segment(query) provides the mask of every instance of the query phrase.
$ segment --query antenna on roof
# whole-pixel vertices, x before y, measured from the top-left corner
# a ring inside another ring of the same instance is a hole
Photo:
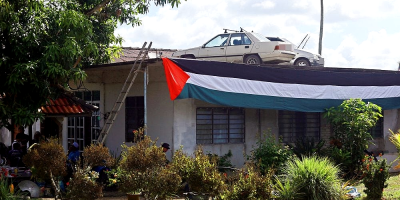
[[[240,32],[248,32],[245,30],[241,27],[240,28]]]
[[[306,44],[310,38],[310,35],[305,42],[302,48],[303,50]]]
[[[301,45],[308,36],[308,34],[306,34],[306,35],[298,46],[297,49],[299,49]]]

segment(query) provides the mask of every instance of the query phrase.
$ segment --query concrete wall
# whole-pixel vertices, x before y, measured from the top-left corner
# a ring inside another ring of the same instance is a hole
[[[147,133],[154,139],[158,139],[158,144],[165,142],[171,144],[171,150],[167,154],[167,158],[171,159],[173,152],[183,146],[183,150],[191,155],[197,147],[196,142],[196,107],[218,107],[219,105],[210,104],[199,100],[191,99],[186,99],[171,101],[169,97],[169,93],[163,69],[161,62],[149,66],[147,93],[147,106],[148,110],[147,117]],[[237,167],[241,167],[245,161],[244,155],[249,155],[258,138],[262,137],[266,134],[274,134],[278,141],[278,111],[271,110],[245,109],[245,144],[219,144],[203,145],[204,151],[217,154],[221,156],[227,153],[230,149],[233,155],[232,164]],[[103,114],[110,111],[122,87],[131,66],[119,66],[108,69],[104,68],[88,70],[88,78],[85,83],[86,88],[90,90],[100,90],[101,94],[101,104],[100,109]],[[384,138],[375,140],[376,146],[371,146],[370,150],[376,151],[381,150],[385,150],[385,155],[389,160],[393,160],[397,155],[395,147],[390,142],[388,138],[390,134],[389,129],[396,130],[400,127],[398,122],[399,110],[389,110],[384,112]],[[106,145],[115,153],[119,153],[121,149],[120,145],[125,141],[125,106],[123,105],[113,126],[106,141]],[[144,92],[143,73],[139,73],[137,78],[128,95],[129,96],[143,96]],[[321,139],[325,140],[327,146],[332,135],[331,128],[326,119],[321,116]]]

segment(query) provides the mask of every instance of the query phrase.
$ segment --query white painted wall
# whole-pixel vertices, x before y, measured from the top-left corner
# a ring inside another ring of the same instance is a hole
[[[147,87],[147,95],[148,116],[147,133],[153,139],[158,139],[158,144],[165,142],[171,144],[171,150],[167,154],[167,158],[171,159],[173,152],[183,146],[183,150],[191,155],[197,147],[196,142],[196,108],[218,106],[194,99],[186,99],[171,101],[169,97],[169,93],[163,69],[161,62],[149,66],[149,83]],[[249,155],[254,146],[258,138],[262,137],[266,134],[271,134],[278,135],[278,112],[274,110],[245,109],[245,144],[215,144],[203,146],[204,151],[214,153],[221,156],[231,150],[233,155],[232,164],[240,168],[246,160],[244,154]],[[87,70],[88,79],[85,83],[86,88],[90,90],[100,90],[101,94],[101,113],[105,113],[110,111],[122,87],[131,66],[115,66],[108,69],[104,68],[99,69]],[[377,146],[371,146],[370,150],[384,149],[386,151],[385,155],[390,161],[397,156],[396,150],[388,139],[389,135],[388,129],[396,130],[400,127],[398,118],[399,114],[399,110],[389,110],[384,112],[384,139],[376,141]],[[121,149],[121,145],[125,140],[125,107],[124,104],[106,140],[106,144],[114,153],[119,153]],[[143,73],[139,73],[137,78],[128,96],[143,96]],[[329,132],[329,127],[321,127],[321,133]]]

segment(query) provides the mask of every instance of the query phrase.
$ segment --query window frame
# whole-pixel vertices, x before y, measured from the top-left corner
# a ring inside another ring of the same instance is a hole
[[[132,131],[137,129],[144,126],[144,100],[144,96],[130,96],[125,98],[125,142],[134,142],[135,138],[133,137],[133,133]],[[132,117],[134,117],[136,121],[136,125],[135,125],[132,127],[130,127],[131,123],[128,122],[128,119],[131,117],[127,115],[131,114],[129,112],[130,109],[136,109],[136,111],[134,113],[137,115]],[[129,99],[135,99],[134,102],[135,105],[133,106],[128,106],[128,103]],[[139,100],[143,100],[139,107],[138,101],[141,101]],[[143,112],[141,113],[139,113],[140,111],[141,108]],[[138,119],[138,117],[143,117],[142,119]],[[132,134],[132,137],[129,137],[130,134]],[[131,132],[129,129],[133,129],[132,130]],[[139,139],[141,138],[137,138],[135,139]]]
[[[317,142],[317,141],[321,140],[321,113],[317,112],[302,112],[294,111],[278,110],[278,133],[283,143],[292,143],[296,142],[299,138],[305,138],[312,139]],[[306,130],[310,128],[315,129],[313,134],[308,130]],[[283,116],[287,116],[288,122],[284,122]],[[288,128],[282,126],[289,124]],[[308,114],[311,117],[307,117]]]
[[[197,107],[196,110],[196,144],[200,145],[221,144],[241,144],[245,143],[245,120],[245,108],[227,107]],[[210,114],[198,112],[202,110],[207,111],[211,111]],[[226,138],[216,138],[217,135],[223,136],[222,135],[226,134]],[[226,111],[226,114],[218,113],[218,110]],[[207,138],[201,138],[200,139],[201,135],[206,136],[210,136]],[[202,126],[206,127],[208,126],[211,128],[199,128]],[[243,121],[240,123],[233,123],[236,121]],[[234,135],[238,135],[241,137],[231,137]],[[206,134],[200,134],[203,130]],[[206,123],[202,123],[201,124],[201,120],[205,121]],[[226,120],[226,123],[222,123],[220,122]],[[203,118],[203,116],[208,116],[208,118]],[[227,127],[218,129],[217,127],[223,127]],[[208,130],[211,133],[207,133]],[[226,142],[222,141],[226,139]],[[240,133],[235,133],[237,131]],[[206,122],[209,121],[210,123]],[[223,132],[226,131],[226,133]]]

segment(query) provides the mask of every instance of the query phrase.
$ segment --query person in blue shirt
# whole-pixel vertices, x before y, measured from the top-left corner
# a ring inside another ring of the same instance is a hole
[[[79,148],[79,146],[77,142],[74,142],[69,148],[69,152],[67,160],[69,162],[72,164],[76,164],[76,163],[79,159],[80,155]]]
[[[64,185],[68,185],[67,182],[69,182],[69,181],[72,176],[74,171],[74,167],[77,163],[80,157],[79,146],[77,142],[74,142],[69,148],[69,152],[68,154],[66,166],[67,166],[67,173],[64,177],[64,181],[63,179]]]

